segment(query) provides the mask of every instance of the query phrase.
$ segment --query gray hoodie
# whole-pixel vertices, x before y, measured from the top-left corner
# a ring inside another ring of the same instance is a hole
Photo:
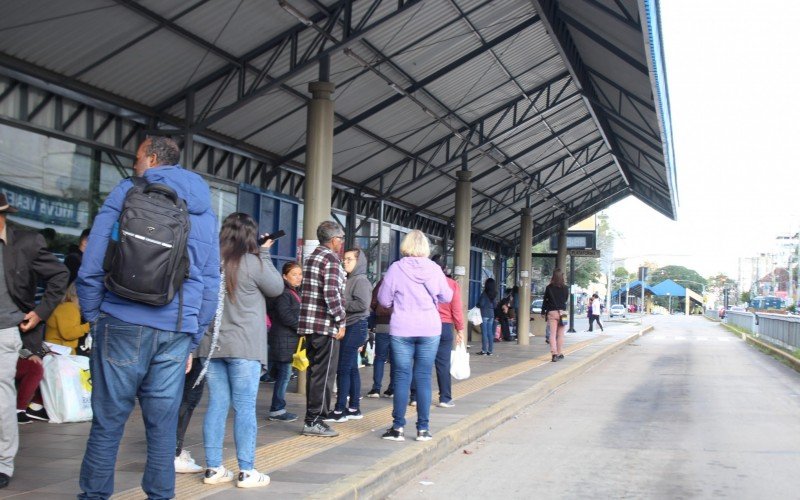
[[[372,286],[367,276],[367,259],[364,251],[360,250],[358,256],[356,265],[352,273],[348,274],[344,295],[346,318],[345,324],[348,326],[355,324],[356,322],[369,316],[370,307],[372,296]]]

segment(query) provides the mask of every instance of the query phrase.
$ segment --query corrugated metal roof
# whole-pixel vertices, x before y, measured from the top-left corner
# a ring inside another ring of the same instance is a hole
[[[568,211],[599,210],[610,192],[630,182],[630,190],[666,215],[674,216],[674,188],[674,167],[664,160],[663,122],[658,113],[665,101],[654,102],[654,84],[648,69],[654,25],[652,19],[640,19],[641,1],[650,13],[653,0],[620,0],[613,2],[541,0],[431,0],[405,5],[397,15],[397,2],[381,2],[364,26],[379,25],[348,45],[357,58],[335,49],[330,55],[335,104],[334,170],[339,179],[369,191],[382,185],[376,175],[385,172],[385,196],[423,207],[424,212],[444,219],[453,215],[454,170],[461,168],[460,152],[465,140],[474,181],[475,203],[482,207],[478,229],[498,237],[519,226],[515,213],[525,205],[523,187],[544,182]],[[276,3],[253,0],[191,4],[177,0],[145,0],[131,7],[104,0],[33,1],[5,10],[0,26],[0,52],[67,77],[103,58],[109,59],[77,77],[78,82],[152,107],[165,102],[162,122],[184,119],[186,90],[194,91],[196,118],[214,117],[207,129],[277,157],[303,162],[308,84],[318,78],[317,64],[294,67],[290,54],[315,56],[322,29],[339,1],[287,0],[304,15],[324,19],[308,28]],[[534,214],[552,229],[563,214],[553,207],[554,202],[539,192],[533,197]],[[272,78],[285,77],[281,84],[248,97],[257,72],[274,59],[260,86],[268,85]],[[514,105],[524,92],[545,88],[521,124],[517,120],[526,107]],[[356,24],[369,12],[372,2],[354,2],[352,16]],[[279,58],[276,49],[254,51],[286,36]],[[386,80],[401,89],[412,88],[413,100],[397,93]],[[554,5],[553,12],[536,13],[534,4]],[[345,34],[339,21],[330,34],[339,40]],[[239,95],[239,73],[245,66],[244,95]],[[144,16],[142,7],[163,18],[162,22]],[[612,148],[622,164],[625,180],[610,153]],[[145,34],[144,38],[123,51],[114,51]],[[551,23],[565,26],[564,32],[545,29]],[[569,99],[549,108],[556,94]],[[242,97],[248,104],[230,108]],[[593,153],[593,161],[587,160],[586,147]],[[584,87],[579,97],[577,78]]]

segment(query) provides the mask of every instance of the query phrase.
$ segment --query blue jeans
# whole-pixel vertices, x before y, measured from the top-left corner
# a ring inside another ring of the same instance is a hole
[[[493,353],[493,347],[495,331],[495,322],[493,317],[483,317],[481,326],[482,336],[482,351],[486,353]]]
[[[203,433],[207,467],[214,468],[222,465],[222,452],[228,410],[232,400],[234,411],[234,437],[240,471],[253,469],[257,433],[256,400],[259,384],[261,365],[259,361],[236,358],[211,358],[207,374],[209,391],[209,402],[204,422]]]
[[[453,345],[453,323],[442,323],[442,331],[435,359],[435,367],[439,391],[439,402],[450,402],[452,399],[452,387],[450,371],[451,356]]]
[[[440,335],[425,337],[401,337],[392,335],[391,339],[392,349],[392,361],[394,366],[395,390],[393,397],[393,428],[397,429],[405,427],[405,413],[408,405],[410,388],[413,376],[417,391],[417,411],[418,417],[416,425],[417,430],[428,430],[431,399],[431,374],[440,339]]]
[[[174,462],[178,416],[191,340],[189,334],[161,330],[129,323],[102,313],[94,328],[94,345],[90,359],[93,420],[81,468],[79,483],[82,492],[78,497],[85,499],[107,499],[113,494],[115,461],[124,428],[138,396],[145,426],[147,443],[147,459],[141,485],[149,499],[169,499],[174,497],[175,481]]]
[[[359,349],[366,341],[368,335],[367,328],[367,320],[366,318],[346,327],[345,334],[339,349],[339,361],[337,371],[337,399],[335,407],[335,412],[343,412],[347,404],[347,398],[349,395],[349,408],[356,410],[360,408],[359,400],[361,387],[358,366]]]
[[[276,377],[270,409],[270,416],[279,416],[286,412],[285,408],[286,404],[285,398],[287,389],[292,373],[292,366],[291,362],[272,362],[274,369],[276,373]]]
[[[373,363],[373,383],[372,390],[380,392],[385,368],[385,364],[387,360],[391,360],[391,342],[389,333],[379,333],[375,332],[375,355]],[[387,389],[393,392],[394,382],[393,373],[391,369],[394,365],[392,364],[390,368],[390,379]]]

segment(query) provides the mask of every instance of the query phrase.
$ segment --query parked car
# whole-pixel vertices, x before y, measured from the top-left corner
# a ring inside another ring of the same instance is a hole
[[[531,310],[531,314],[535,314],[539,315],[542,311],[543,299],[536,299],[532,301]]]
[[[614,318],[616,316],[620,316],[624,318],[626,317],[626,309],[624,305],[620,304],[615,304],[610,307],[609,312],[610,318]]]

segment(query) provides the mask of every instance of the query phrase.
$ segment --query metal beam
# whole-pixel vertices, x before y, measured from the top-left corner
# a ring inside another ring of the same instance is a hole
[[[273,90],[293,76],[318,63],[320,59],[346,47],[380,26],[420,4],[422,0],[408,0],[398,3],[396,9],[362,28],[350,31],[350,36],[329,44],[327,47],[323,46],[315,53],[309,51],[304,58],[297,58],[298,51],[294,51],[290,56],[290,69],[280,75],[264,77],[268,82],[247,92],[234,102],[217,111],[195,125],[194,130],[204,129]],[[312,28],[319,29],[316,24],[311,23]],[[341,9],[342,15],[345,9]]]
[[[403,94],[412,94],[467,63],[473,59],[489,50],[493,47],[515,36],[540,21],[538,16],[532,16],[499,35],[486,44],[467,53],[422,79],[403,89]],[[341,133],[382,111],[406,97],[399,92],[340,124],[334,130],[334,135]],[[284,160],[289,160],[305,152],[305,145],[292,151],[284,156]]]
[[[606,119],[601,110],[597,109],[592,100],[598,100],[594,87],[567,27],[565,23],[560,17],[561,13],[555,0],[530,0],[539,14],[556,49],[561,55],[562,59],[584,95],[584,101],[591,116],[595,122],[601,135],[611,151],[617,151],[616,142]],[[629,170],[614,158],[618,171],[627,185],[631,185],[632,179]]]

